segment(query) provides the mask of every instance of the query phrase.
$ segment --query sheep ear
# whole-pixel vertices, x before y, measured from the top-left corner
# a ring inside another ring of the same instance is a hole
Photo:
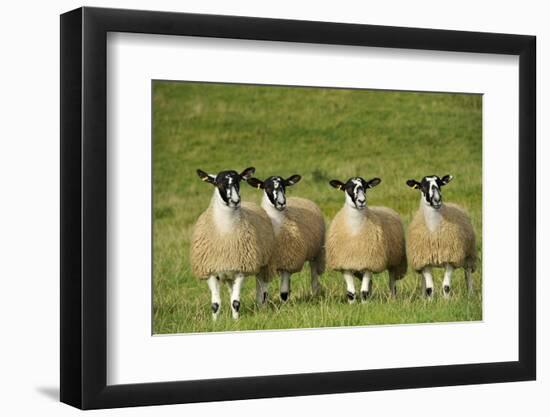
[[[372,188],[380,184],[381,183],[381,179],[379,178],[374,178],[366,182],[366,188]]]
[[[420,189],[421,184],[415,180],[414,179],[410,179],[406,181],[406,184],[410,187],[414,189]]]
[[[451,175],[446,175],[442,177],[440,181],[440,186],[447,185],[454,177]]]
[[[295,174],[285,180],[285,186],[291,186],[295,184],[301,180],[301,176],[296,174]]]
[[[199,169],[196,170],[197,174],[201,179],[201,180],[209,183],[215,185],[216,183],[215,176],[207,174],[207,173]]]
[[[241,180],[247,180],[255,173],[255,169],[254,167],[251,167],[247,168],[240,174]]]
[[[256,178],[249,178],[247,181],[248,184],[253,187],[259,189],[263,189],[264,187],[264,182]]]
[[[344,186],[345,184],[338,180],[331,180],[329,183],[331,186],[337,189],[344,191]]]

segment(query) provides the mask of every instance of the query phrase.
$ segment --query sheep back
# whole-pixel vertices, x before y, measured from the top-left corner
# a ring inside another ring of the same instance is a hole
[[[408,229],[407,250],[407,255],[410,264],[416,271],[420,271],[426,266],[442,266],[449,263],[456,268],[462,267],[471,270],[475,270],[477,257],[475,237],[475,233],[469,217],[466,211],[457,205],[448,203],[443,205],[439,211],[442,217],[439,227],[433,233],[428,229],[422,210],[418,210],[411,222]]]
[[[218,230],[213,218],[213,210],[211,206],[198,218],[193,231],[191,246],[191,263],[193,274],[202,280],[219,272],[240,272],[246,275],[256,275],[261,272],[271,277],[274,273],[267,268],[274,242],[274,236],[271,221],[263,209],[253,203],[243,202],[240,208],[240,218],[233,230],[228,233],[223,233]]]
[[[305,262],[317,260],[317,271],[320,275],[324,270],[324,246],[325,226],[323,214],[317,205],[311,201],[303,198],[292,197],[287,200],[287,206],[285,212],[285,219],[280,228],[278,233],[275,238],[275,245],[270,263],[275,270],[283,270],[292,273],[301,271]]]
[[[347,270],[356,271],[363,271],[367,270],[376,273],[382,272],[387,269],[393,270],[396,274],[396,279],[403,277],[406,272],[407,264],[405,249],[404,231],[399,214],[393,210],[385,207],[366,207],[365,212],[365,217],[358,230],[352,232],[346,217],[345,208],[341,209],[334,218],[330,226],[327,236],[326,247],[327,267],[332,270],[341,271]]]

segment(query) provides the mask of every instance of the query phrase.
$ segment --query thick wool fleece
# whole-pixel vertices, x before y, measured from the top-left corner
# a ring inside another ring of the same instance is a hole
[[[423,210],[419,209],[412,220],[408,229],[407,254],[410,264],[417,272],[426,266],[442,266],[449,263],[456,268],[462,267],[466,269],[475,270],[477,258],[475,233],[467,213],[460,207],[454,204],[444,204],[439,210],[442,217],[441,223],[435,231],[431,232],[426,225]]]
[[[283,213],[285,218],[275,238],[275,245],[270,263],[272,269],[279,271],[283,270],[292,273],[301,271],[306,261],[317,261],[317,274],[323,274],[325,265],[324,248],[325,226],[323,214],[317,205],[308,199],[292,197],[287,200],[287,207]]]
[[[328,231],[326,245],[327,267],[332,270],[343,271],[369,271],[375,273],[382,272],[387,269],[395,274],[395,279],[400,279],[406,274],[407,266],[404,232],[400,217],[395,211],[385,207],[368,207],[362,210],[364,217],[357,230],[352,230],[348,222],[346,212],[349,208],[345,207],[335,215]]]
[[[220,272],[238,272],[249,275],[265,274],[265,279],[274,273],[266,269],[271,255],[274,242],[274,236],[271,221],[263,209],[253,203],[243,202],[239,210],[239,219],[230,232],[223,233],[216,226],[213,216],[212,204],[198,219],[193,230],[191,246],[191,262],[193,274],[201,279],[206,279],[210,276]]]

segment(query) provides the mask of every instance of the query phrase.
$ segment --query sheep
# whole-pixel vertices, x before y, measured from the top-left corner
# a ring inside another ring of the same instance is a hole
[[[279,176],[272,176],[263,181],[256,178],[247,179],[248,184],[258,189],[263,189],[262,207],[266,212],[271,220],[275,235],[275,244],[272,257],[270,261],[271,269],[278,271],[281,280],[280,287],[280,296],[283,301],[287,301],[290,296],[290,278],[292,274],[301,271],[305,262],[309,261],[311,276],[311,286],[313,295],[317,295],[321,288],[318,277],[324,272],[325,265],[324,248],[325,226],[324,217],[318,206],[311,201],[303,198],[292,197],[287,200],[285,194],[286,188],[295,184],[301,180],[301,175],[293,175],[286,179]]]
[[[347,299],[350,304],[355,303],[356,295],[353,277],[361,278],[361,302],[366,302],[372,291],[372,274],[388,270],[390,293],[392,297],[396,297],[396,281],[403,278],[407,270],[407,263],[404,232],[400,216],[393,210],[386,207],[367,207],[366,196],[366,191],[380,183],[382,179],[376,178],[367,181],[360,177],[353,177],[344,183],[338,180],[331,180],[329,185],[345,193],[345,204],[335,216],[329,228],[326,240],[326,246],[327,268],[342,272],[347,288]]]
[[[408,179],[406,183],[410,188],[421,190],[420,206],[408,228],[407,256],[412,267],[423,276],[423,288],[426,296],[432,298],[433,288],[432,267],[445,267],[443,283],[443,298],[449,298],[451,289],[451,278],[454,269],[463,267],[469,295],[473,292],[472,272],[475,271],[477,258],[475,233],[468,214],[465,210],[457,205],[449,203],[443,204],[441,187],[446,185],[453,179],[453,175],[446,175],[441,178],[433,175],[425,177],[419,182],[413,179]]]
[[[252,203],[241,202],[239,191],[240,180],[248,180],[256,169],[249,167],[240,174],[233,170],[220,172],[215,176],[197,169],[198,177],[216,187],[209,207],[200,215],[194,227],[191,244],[191,263],[193,274],[203,280],[207,280],[211,293],[211,307],[214,321],[218,317],[221,305],[220,290],[220,281],[225,281],[229,288],[232,315],[235,320],[239,317],[240,303],[240,291],[246,276],[256,275],[258,281],[256,299],[260,304],[265,301],[268,281],[273,272],[269,271],[268,264],[274,244],[274,235],[270,219],[260,207]]]

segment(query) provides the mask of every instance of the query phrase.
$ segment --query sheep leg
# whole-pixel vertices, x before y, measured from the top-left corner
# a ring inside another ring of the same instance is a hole
[[[371,293],[372,287],[372,273],[369,271],[365,271],[363,274],[362,278],[361,289],[361,300],[364,304]]]
[[[423,288],[425,289],[425,295],[429,298],[431,298],[433,294],[433,285],[432,268],[428,266],[428,267],[423,267],[422,272],[424,284]]]
[[[350,271],[344,271],[343,276],[344,279],[346,284],[347,291],[347,295],[348,303],[352,305],[355,301],[355,293],[354,276],[352,272]]]
[[[464,270],[466,282],[467,283],[468,295],[471,295],[473,292],[473,287],[472,272],[470,269],[466,269]]]
[[[280,274],[280,280],[281,278],[280,287],[280,296],[283,301],[287,301],[290,295],[290,278],[291,274],[287,271],[281,271]]]
[[[219,314],[221,305],[220,288],[220,282],[217,276],[213,275],[214,276],[210,276],[207,282],[211,292],[211,304],[212,314],[213,320],[216,320]]]
[[[321,286],[319,281],[318,266],[316,261],[310,261],[311,281],[312,294],[315,296],[319,294],[321,290]]]
[[[445,270],[443,282],[443,294],[444,298],[448,299],[450,296],[451,284],[452,274],[454,269],[452,265],[448,264],[445,266]]]
[[[395,275],[396,277],[395,271],[391,270],[389,272],[388,270],[389,276],[389,284],[390,294],[392,298],[395,298],[396,296],[396,282]]]
[[[258,305],[264,305],[267,299],[267,288],[268,284],[263,278],[261,274],[256,278],[256,301]]]
[[[245,278],[242,273],[238,273],[235,277],[232,290],[231,297],[231,303],[232,315],[233,319],[239,319],[240,301],[240,296],[241,288]]]

